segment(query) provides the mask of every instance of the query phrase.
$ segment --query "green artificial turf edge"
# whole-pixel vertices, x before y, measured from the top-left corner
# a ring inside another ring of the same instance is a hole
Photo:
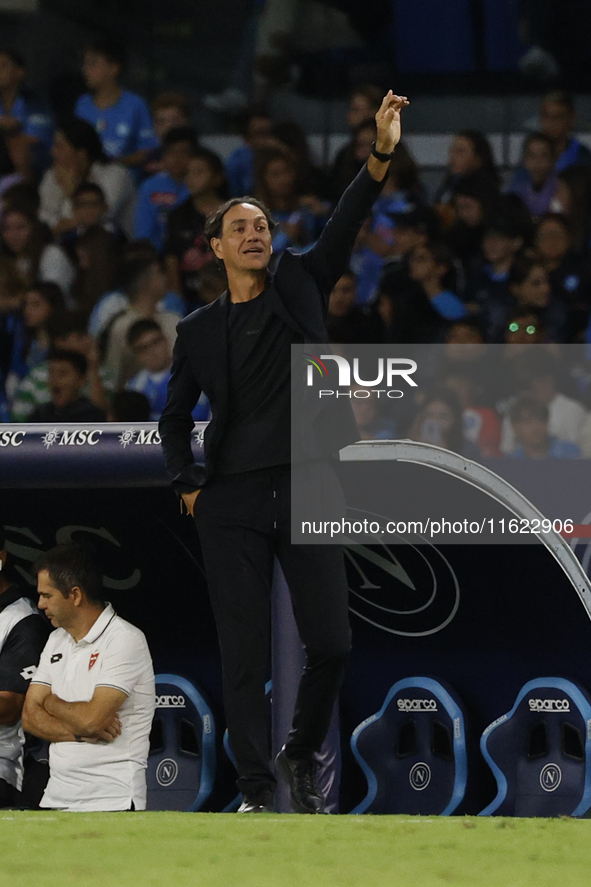
[[[461,817],[241,815],[224,814],[148,813],[67,814],[50,811],[28,812],[0,811],[0,884],[15,887],[141,887],[194,887],[202,884],[211,887],[384,887],[437,887],[448,884],[493,887],[581,887],[590,882],[591,824],[588,820],[560,819],[520,819]]]

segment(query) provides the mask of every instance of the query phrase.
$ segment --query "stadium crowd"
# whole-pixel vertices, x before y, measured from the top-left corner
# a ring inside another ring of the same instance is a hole
[[[164,406],[177,320],[216,299],[225,288],[225,278],[204,236],[205,219],[228,198],[249,193],[266,203],[278,223],[273,236],[274,254],[307,250],[319,237],[335,203],[370,155],[382,90],[373,86],[358,87],[351,97],[348,115],[350,138],[326,170],[314,165],[304,131],[292,121],[272,119],[262,107],[252,108],[244,117],[243,144],[225,160],[201,144],[186,97],[173,93],[159,94],[151,104],[120,85],[126,58],[117,44],[103,40],[85,47],[82,70],[89,91],[75,102],[70,118],[55,120],[24,93],[25,63],[14,50],[0,49],[0,422],[157,421]],[[577,120],[571,96],[555,90],[541,100],[539,130],[524,138],[522,162],[505,182],[496,167],[485,135],[467,128],[453,137],[446,173],[434,196],[427,193],[417,164],[403,143],[398,146],[383,190],[357,241],[350,268],[333,289],[329,310],[330,341],[342,347],[363,343],[443,346],[428,370],[428,386],[406,411],[355,391],[352,400],[364,439],[408,436],[453,448],[472,456],[591,457],[591,152],[573,136]],[[195,406],[194,419],[208,419],[209,406],[204,399]],[[502,359],[494,348],[506,344],[513,346]],[[569,345],[569,369],[563,370],[564,345]]]

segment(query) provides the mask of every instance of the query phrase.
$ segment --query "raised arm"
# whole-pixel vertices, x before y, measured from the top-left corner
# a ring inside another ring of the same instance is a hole
[[[310,251],[301,257],[302,264],[314,278],[326,300],[335,283],[347,269],[356,238],[375,201],[380,193],[389,168],[389,160],[383,161],[372,155],[357,176],[343,194],[317,242]],[[400,119],[401,110],[410,103],[405,96],[394,95],[391,89],[384,98],[375,118],[377,129],[375,152],[384,155],[391,155],[400,139],[401,131]]]

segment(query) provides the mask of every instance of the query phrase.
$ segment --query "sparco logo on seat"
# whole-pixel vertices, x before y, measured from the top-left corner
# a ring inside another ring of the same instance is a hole
[[[397,699],[397,706],[399,711],[412,712],[418,712],[437,711],[437,702],[433,699]]]
[[[529,699],[529,711],[538,713],[543,712],[566,712],[570,711],[570,702],[567,698],[559,699],[536,699]]]

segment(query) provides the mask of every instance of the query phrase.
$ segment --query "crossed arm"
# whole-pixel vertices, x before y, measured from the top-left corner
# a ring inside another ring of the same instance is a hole
[[[97,687],[91,700],[87,702],[66,702],[51,692],[51,688],[44,684],[32,683],[27,693],[22,714],[22,724],[25,731],[51,742],[77,741],[78,737],[83,741],[92,742],[100,741],[111,742],[122,732],[118,711],[127,697],[123,691],[108,687]]]

